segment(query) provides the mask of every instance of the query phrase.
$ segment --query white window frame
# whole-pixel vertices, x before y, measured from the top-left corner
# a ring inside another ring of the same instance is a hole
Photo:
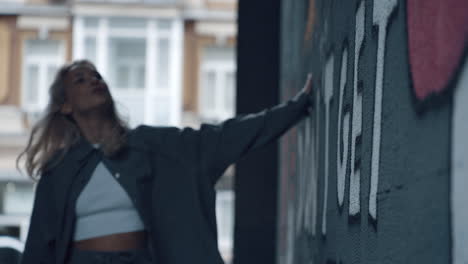
[[[30,224],[30,216],[26,215],[10,215],[0,214],[0,226],[14,226],[18,227],[20,231],[19,236],[19,240],[22,242],[26,242],[28,232]]]
[[[137,79],[137,74],[136,69],[140,66],[141,66],[145,67],[145,75],[146,77],[146,62],[144,59],[142,64],[137,59],[128,58],[121,60],[118,62],[116,62],[117,66],[129,66],[130,71],[129,72],[129,83]],[[120,87],[115,84],[114,85],[118,92],[129,91],[133,91],[139,93],[143,92],[145,88],[146,84],[146,80],[143,80],[143,86],[139,87],[132,85],[125,87]],[[127,37],[123,37],[121,38],[125,38]],[[145,45],[146,47],[146,42]]]
[[[226,61],[207,61],[202,63],[200,75],[200,90],[198,102],[200,113],[203,119],[214,121],[222,121],[235,115],[236,87],[235,83],[236,69],[234,62]],[[206,81],[204,77],[209,72],[215,72],[215,84],[214,91],[215,89],[214,102],[215,106],[212,108],[205,107],[204,100],[205,96],[210,96],[206,90]],[[232,73],[234,77],[234,83],[232,84],[233,104],[232,110],[228,108],[224,101],[228,89],[225,87],[226,81],[226,76],[228,73]]]
[[[218,243],[218,247],[220,251],[224,256],[222,257],[229,258],[232,256],[233,244],[234,232],[235,210],[235,195],[233,190],[221,190],[216,192],[216,213],[217,223]],[[228,203],[230,206],[230,208],[223,208],[222,203]],[[231,219],[226,219],[228,217]]]
[[[47,107],[49,85],[47,82],[47,67],[52,66],[58,69],[64,63],[65,53],[65,44],[63,40],[51,40],[59,42],[59,49],[55,57],[53,56],[41,54],[27,55],[26,53],[28,42],[33,39],[24,39],[23,42],[22,84],[22,93],[21,100],[23,109],[29,114],[36,115],[43,111]],[[37,102],[34,103],[28,102],[27,98],[30,96],[27,93],[29,87],[25,87],[28,83],[27,68],[31,65],[37,65],[39,69],[38,70]]]
[[[87,16],[76,16],[74,26],[74,46],[73,55],[74,59],[80,59],[85,57],[85,53],[84,46],[86,37],[94,37],[96,40],[96,59],[95,64],[104,77],[108,76],[109,71],[108,64],[108,53],[107,51],[109,39],[114,37],[121,38],[145,38],[146,52],[144,89],[139,88],[129,89],[110,89],[114,92],[122,96],[135,96],[136,93],[144,92],[144,123],[154,126],[157,119],[157,111],[154,110],[154,106],[159,101],[165,101],[169,100],[169,121],[163,125],[180,125],[182,112],[182,70],[183,48],[183,23],[182,18],[177,17],[171,18],[146,18],[146,26],[139,29],[114,28],[109,26],[109,21],[112,17],[106,16],[99,17],[97,21],[97,27],[93,29],[85,28],[84,21]],[[169,57],[170,65],[168,71],[168,87],[159,87],[157,80],[158,76],[157,61],[159,55],[158,40],[166,37],[169,41],[170,52]],[[164,23],[169,21],[171,25],[169,29],[165,29],[158,27],[158,23]]]
[[[206,0],[207,2],[220,3],[236,3],[236,0]]]

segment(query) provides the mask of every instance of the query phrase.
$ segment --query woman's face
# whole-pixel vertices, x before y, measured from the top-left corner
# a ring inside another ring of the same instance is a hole
[[[109,92],[107,85],[98,72],[94,68],[92,65],[80,64],[82,65],[73,66],[68,72],[65,77],[65,93],[66,99],[61,111],[66,114],[83,113],[101,108],[111,102],[112,99]]]

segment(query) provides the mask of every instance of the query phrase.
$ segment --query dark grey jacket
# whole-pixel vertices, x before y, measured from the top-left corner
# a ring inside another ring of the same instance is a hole
[[[215,211],[215,183],[228,166],[250,151],[266,144],[279,137],[291,127],[308,115],[311,100],[305,92],[300,92],[293,98],[286,102],[254,114],[247,114],[228,119],[219,124],[202,124],[200,129],[169,127],[140,126],[130,131],[128,148],[119,156],[112,158],[105,158],[85,140],[72,147],[61,162],[42,174],[37,186],[30,227],[21,264],[63,264],[67,259],[73,236],[76,199],[91,175],[94,168],[99,160],[103,161],[113,174],[119,173],[120,177],[116,178],[132,199],[150,235],[149,243],[155,263],[160,264],[219,264],[223,263],[218,250]]]

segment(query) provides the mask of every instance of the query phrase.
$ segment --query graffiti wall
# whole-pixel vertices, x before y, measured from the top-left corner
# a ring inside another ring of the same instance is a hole
[[[281,264],[304,263],[468,263],[468,117],[468,65],[466,61],[468,45],[468,3],[464,0],[352,0],[348,1],[314,0],[283,0],[281,18],[281,88],[283,101],[300,90],[308,71],[314,75],[314,113],[283,137],[281,143],[281,162],[277,261]]]

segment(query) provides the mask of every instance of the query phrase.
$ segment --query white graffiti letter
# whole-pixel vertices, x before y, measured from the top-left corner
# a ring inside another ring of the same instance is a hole
[[[322,218],[322,234],[326,236],[326,221],[327,209],[328,191],[329,157],[329,130],[330,108],[330,104],[333,94],[333,88],[334,58],[332,54],[331,57],[327,60],[325,68],[324,79],[325,84],[324,85],[325,116],[325,161],[324,189],[323,209]]]
[[[351,166],[350,189],[349,215],[354,216],[360,212],[360,168],[356,168],[356,139],[361,136],[362,126],[362,95],[358,90],[358,66],[360,50],[361,50],[364,37],[365,23],[364,25],[365,15],[365,4],[362,0],[356,13],[355,49],[354,66],[353,96],[353,114],[351,148]]]
[[[337,185],[338,203],[340,207],[343,205],[345,186],[346,172],[348,157],[349,131],[350,113],[346,112],[343,116],[343,102],[344,90],[346,82],[347,72],[347,55],[348,57],[347,49],[345,48],[342,55],[341,70],[339,89],[338,116],[338,124],[337,131],[338,129],[337,144]],[[342,139],[340,136],[341,126],[341,122],[343,118],[343,128]],[[341,142],[343,145],[343,149],[341,149]]]
[[[317,193],[318,157],[318,129],[319,111],[318,108],[315,112],[315,118],[311,117],[307,118],[298,131],[298,143],[297,176],[297,204],[295,228],[295,233],[296,235],[304,231],[309,231],[314,237],[316,232],[317,212],[317,203],[318,197]],[[320,94],[317,92],[316,101],[316,105],[318,105]]]
[[[375,95],[374,108],[373,131],[372,157],[369,202],[369,214],[375,221],[377,218],[377,196],[379,172],[380,149],[381,133],[382,98],[383,92],[383,81],[385,49],[386,36],[388,21],[391,14],[395,9],[397,5],[397,0],[374,0],[373,20],[373,24],[378,26],[378,42],[377,51]]]
[[[314,128],[312,137],[313,141],[313,145],[311,145],[311,155],[312,153],[311,161],[312,185],[312,189],[308,192],[313,196],[312,201],[313,201],[312,206],[312,234],[315,235],[316,233],[318,204],[318,182],[319,164],[318,166],[319,158],[319,144],[320,140],[319,138],[320,132],[319,134],[320,128],[320,107],[315,107],[315,113]],[[317,90],[315,101],[315,106],[319,106],[320,102],[320,90]]]
[[[305,160],[306,172],[307,181],[306,196],[306,209],[305,213],[306,225],[306,230],[310,232],[315,235],[316,220],[316,216],[317,178],[317,173],[313,166],[317,164],[314,158],[313,152],[316,148],[316,145],[314,141],[314,135],[312,132],[313,127],[312,117],[308,117],[305,122],[305,134],[306,154],[307,160]]]
[[[298,150],[296,164],[297,172],[296,170],[297,178],[297,204],[296,229],[296,234],[299,234],[303,230],[305,210],[306,206],[304,197],[306,185],[305,183],[307,176],[304,172],[305,158],[304,152],[305,147],[304,140],[304,131],[301,125],[297,131],[297,144]]]
[[[466,116],[468,112],[468,65],[467,62],[460,72],[460,77],[457,86],[454,91],[452,125],[452,153],[452,157],[451,166],[452,170],[451,181],[451,188],[452,238],[452,254],[453,258],[452,263],[457,264],[468,263],[468,227],[466,223],[468,222],[468,211],[466,207],[468,203],[468,196],[466,192],[466,186],[468,186],[468,124],[466,121]]]

